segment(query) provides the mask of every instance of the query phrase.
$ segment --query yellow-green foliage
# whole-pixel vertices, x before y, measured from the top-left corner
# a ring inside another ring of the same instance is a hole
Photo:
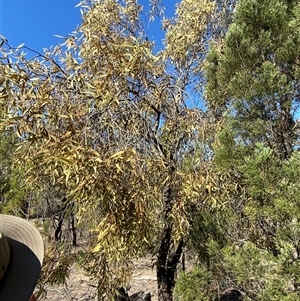
[[[208,163],[203,160],[207,151],[205,139],[210,135],[203,130],[208,129],[206,117],[199,108],[191,107],[184,92],[186,86],[177,84],[182,78],[176,79],[166,65],[168,55],[154,54],[153,43],[147,40],[141,16],[141,6],[135,1],[122,1],[104,0],[100,1],[82,1],[81,6],[83,10],[82,22],[77,31],[59,45],[32,60],[27,60],[20,50],[14,50],[7,45],[1,48],[1,55],[10,57],[11,61],[1,60],[0,69],[4,87],[0,95],[7,114],[2,124],[15,130],[21,142],[15,153],[19,162],[27,162],[30,167],[26,172],[26,181],[33,185],[43,179],[43,187],[59,187],[67,202],[76,204],[76,217],[80,223],[89,224],[92,237],[90,248],[81,254],[80,263],[98,282],[99,295],[113,296],[116,288],[127,284],[131,271],[131,259],[139,255],[156,243],[165,223],[172,223],[172,241],[177,242],[186,234],[189,227],[186,217],[186,203],[206,200],[208,205],[211,199],[205,196],[205,186],[214,187],[213,176],[208,175]],[[177,44],[174,55],[182,58],[184,48],[193,49],[192,44],[204,34],[208,17],[213,7],[213,2],[204,2],[200,7],[197,1],[183,1],[177,9],[178,21],[167,35],[169,49]],[[162,196],[165,187],[172,187],[173,195],[169,202],[172,210],[165,217]],[[178,43],[177,29],[185,36],[185,26],[192,30],[191,35]],[[67,259],[59,258],[58,273]],[[51,255],[57,250],[49,249]],[[188,23],[189,15],[194,17]],[[68,269],[60,271],[66,274]],[[56,251],[63,256],[63,251]]]

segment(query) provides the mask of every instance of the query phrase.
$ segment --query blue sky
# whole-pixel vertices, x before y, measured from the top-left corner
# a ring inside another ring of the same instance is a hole
[[[53,35],[58,35],[65,36],[74,30],[80,24],[81,20],[80,9],[75,7],[80,0],[0,0],[0,34],[7,38],[10,45],[17,46],[23,43],[34,50],[42,52],[43,48],[47,48],[60,42],[62,40]],[[149,37],[150,41],[154,38],[159,45],[161,40],[164,36],[160,30],[160,25],[155,22],[150,25]],[[163,2],[166,8],[165,15],[171,17],[175,11],[175,5],[179,0],[164,0]],[[140,0],[140,2],[145,8],[149,7],[149,0]]]

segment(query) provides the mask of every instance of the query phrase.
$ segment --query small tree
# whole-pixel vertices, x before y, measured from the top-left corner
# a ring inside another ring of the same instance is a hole
[[[211,177],[207,174],[210,156],[206,136],[211,127],[202,111],[193,105],[185,92],[193,77],[200,69],[206,25],[214,4],[204,0],[202,6],[196,1],[184,1],[178,6],[176,22],[168,29],[166,50],[156,55],[152,50],[153,45],[146,37],[140,17],[141,7],[137,1],[122,1],[104,0],[81,3],[83,14],[82,24],[76,32],[52,50],[29,61],[20,51],[5,47],[1,50],[7,59],[2,59],[0,67],[4,77],[2,98],[8,113],[4,124],[15,129],[23,140],[16,152],[18,158],[32,163],[33,168],[27,173],[32,184],[40,176],[66,187],[66,202],[76,202],[78,221],[89,220],[93,238],[90,249],[81,256],[80,263],[98,282],[99,296],[114,297],[116,288],[127,284],[131,270],[131,259],[152,247],[157,255],[156,267],[157,271],[159,300],[172,300],[176,268],[183,250],[185,235],[189,226],[186,216],[186,205],[206,199],[205,185],[211,183]],[[191,25],[195,22],[190,35],[186,35],[186,22],[191,16]],[[59,261],[65,263],[63,256]]]

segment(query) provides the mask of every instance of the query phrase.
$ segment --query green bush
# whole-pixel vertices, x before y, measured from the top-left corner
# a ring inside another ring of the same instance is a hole
[[[176,283],[174,294],[175,298],[175,301],[208,301],[212,300],[212,295],[208,288],[209,287],[208,282],[211,277],[210,273],[204,270],[205,269],[195,268],[191,272],[187,273],[182,273]]]

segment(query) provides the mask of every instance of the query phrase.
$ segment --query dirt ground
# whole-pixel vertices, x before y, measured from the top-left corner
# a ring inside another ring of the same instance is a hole
[[[96,285],[89,277],[85,275],[83,270],[80,270],[77,266],[73,266],[70,275],[72,275],[67,282],[65,286],[45,286],[46,295],[39,299],[45,301],[97,301],[96,289]],[[131,281],[129,285],[130,288],[128,292],[129,295],[143,291],[145,293],[150,292],[151,296],[151,301],[158,301],[157,290],[157,281],[155,267],[153,270],[153,257],[149,255],[135,261],[134,263],[135,267],[133,273]],[[88,234],[84,232],[79,235],[77,242],[79,248],[87,244],[87,240]],[[185,253],[187,262],[185,264],[186,271],[191,270],[193,258]],[[181,269],[181,263],[177,268]],[[68,237],[67,240],[71,240]],[[41,227],[40,231],[42,231]]]
[[[68,282],[66,286],[54,286],[46,288],[47,295],[40,300],[47,301],[92,301],[96,301],[96,290],[95,286],[91,280],[80,270],[74,267],[72,273],[71,272],[72,277]],[[152,301],[157,301],[157,286],[156,275],[155,270],[152,269],[152,263],[150,257],[140,258],[135,264],[135,267],[132,279],[130,284],[130,288],[129,293],[131,295],[139,291],[150,292]]]

